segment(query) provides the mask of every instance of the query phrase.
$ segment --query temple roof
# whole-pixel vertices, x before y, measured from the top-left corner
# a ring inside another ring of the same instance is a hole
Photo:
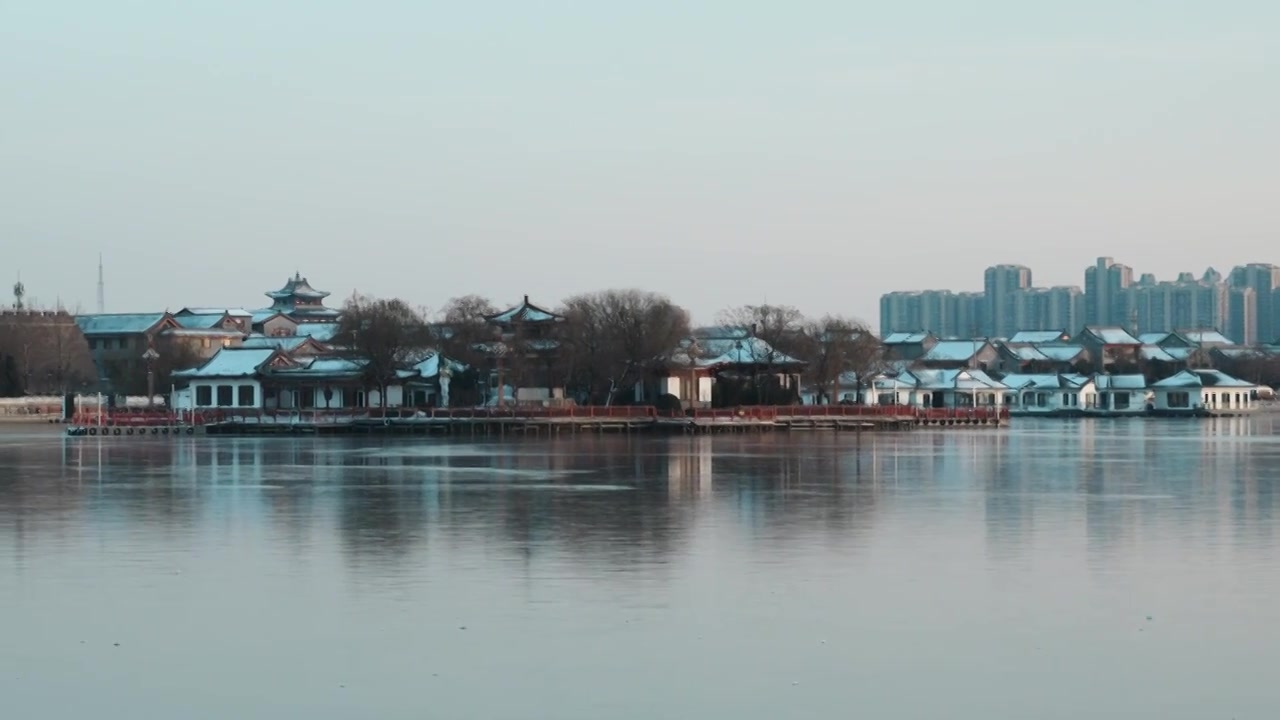
[[[168,313],[154,313],[98,314],[76,316],[75,321],[85,336],[104,335],[135,334],[148,332],[160,325],[166,318],[170,317]]]
[[[529,297],[525,294],[522,303],[505,311],[484,317],[488,322],[497,324],[557,322],[565,320],[562,316],[531,303]]]
[[[211,358],[202,365],[196,368],[174,372],[174,377],[187,378],[227,378],[250,377],[258,373],[260,367],[269,361],[278,351],[273,348],[254,348],[250,349],[230,348],[222,348]]]
[[[297,272],[294,277],[288,280],[280,290],[266,292],[266,296],[278,301],[292,299],[308,301],[313,303],[322,300],[331,294],[325,291],[319,291],[310,286],[309,282]]]

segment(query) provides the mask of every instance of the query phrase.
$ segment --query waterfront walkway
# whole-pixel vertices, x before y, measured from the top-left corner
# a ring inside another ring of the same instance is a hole
[[[513,407],[478,409],[409,409],[263,410],[233,409],[172,413],[161,411],[134,410],[82,413],[71,423],[87,435],[131,436],[196,434],[367,433],[498,435],[657,431],[695,433],[783,430],[907,430],[928,426],[999,426],[1008,422],[1007,412],[994,408],[922,409],[900,406],[794,405],[691,410],[683,413],[662,412],[651,406],[575,407]]]

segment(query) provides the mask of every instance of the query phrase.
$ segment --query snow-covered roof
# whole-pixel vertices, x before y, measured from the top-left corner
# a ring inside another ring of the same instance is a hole
[[[323,342],[333,339],[337,332],[339,327],[337,323],[301,323],[297,325],[295,332],[298,336],[303,336],[310,337],[318,341]]]
[[[256,325],[264,322],[278,315],[285,316],[281,310],[272,308],[265,308],[252,311],[251,316],[251,322]]]
[[[1255,386],[1251,383],[1238,379],[1217,370],[1203,369],[1184,370],[1168,378],[1159,381],[1153,384],[1152,388],[1214,387],[1229,387],[1250,388]]]
[[[1198,330],[1181,331],[1178,333],[1192,343],[1200,346],[1209,345],[1234,345],[1235,343],[1220,332],[1212,329]]]
[[[419,376],[425,379],[433,378],[439,375],[442,363],[452,373],[457,373],[465,370],[465,365],[449,359],[442,356],[438,353],[432,353],[429,357],[416,364],[413,368]]]
[[[1086,351],[1083,346],[1075,345],[1042,345],[1037,347],[1037,350],[1050,360],[1057,362],[1070,362],[1075,360]]]
[[[264,294],[274,300],[281,300],[295,298],[313,301],[317,301],[329,296],[329,292],[316,290],[310,286],[308,281],[297,272],[294,277],[286,281],[285,285],[279,290],[268,292]]]
[[[563,316],[542,308],[530,302],[527,294],[521,303],[507,310],[485,317],[487,321],[497,324],[507,324],[521,322],[554,322],[564,320]]]
[[[1141,374],[1124,374],[1112,375],[1099,373],[1092,376],[1097,390],[1143,390],[1148,386],[1145,376]]]
[[[363,365],[360,361],[347,358],[327,357],[292,358],[297,364],[286,367],[272,369],[272,374],[282,377],[316,376],[331,377],[357,377],[363,372]]]
[[[938,342],[919,359],[924,362],[959,362],[968,361],[986,346],[986,342],[982,340],[943,340]]]
[[[166,328],[161,334],[167,336],[192,337],[206,337],[235,338],[242,337],[243,333],[238,330],[219,327],[205,328],[198,328],[178,327],[176,328]]]
[[[169,316],[166,312],[154,313],[94,314],[76,316],[75,321],[85,336],[102,335],[134,334],[149,332]]]
[[[1097,338],[1101,344],[1108,345],[1141,345],[1140,341],[1123,328],[1119,327],[1087,326],[1083,332]]]
[[[237,378],[254,376],[262,365],[268,361],[277,351],[272,348],[228,348],[224,347],[202,365],[196,368],[174,372],[174,377],[191,378]]]
[[[1140,342],[1145,345],[1160,345],[1174,333],[1170,332],[1148,332],[1139,334],[1137,337]]]
[[[220,313],[214,314],[191,314],[175,315],[175,321],[184,328],[199,329],[205,329],[210,328],[220,323],[224,318],[226,314]]]
[[[1034,343],[1032,344],[1063,342],[1069,339],[1069,334],[1063,330],[1036,330],[1034,331],[1020,331],[1015,333],[1008,341],[1010,343]]]
[[[944,370],[928,369],[919,369],[911,372],[919,380],[919,388],[933,390],[1003,390],[1008,389],[1006,385],[992,378],[982,371],[965,369],[948,369]]]
[[[804,365],[804,362],[778,351],[758,336],[739,339],[706,339],[697,341],[701,352],[696,364],[702,367],[710,367],[726,365],[760,365],[764,364],[777,366],[790,365]]]
[[[750,329],[745,327],[730,325],[718,325],[714,326],[704,326],[696,328],[692,331],[692,337],[700,339],[743,339],[749,337],[751,333]]]
[[[1184,362],[1195,352],[1195,348],[1173,346],[1169,347],[1163,347],[1156,345],[1143,345],[1138,352],[1143,360],[1175,363]]]
[[[241,347],[246,348],[268,348],[279,349],[290,352],[307,342],[310,338],[303,336],[266,336],[258,334],[253,334],[243,340]]]
[[[1265,357],[1276,354],[1274,348],[1262,347],[1254,348],[1235,346],[1228,346],[1226,347],[1216,347],[1212,349],[1212,352],[1226,358],[1233,359],[1259,357]]]
[[[335,308],[331,308],[323,306],[295,306],[284,311],[289,315],[297,317],[304,322],[309,322],[313,318],[319,317],[330,318],[335,318],[341,315],[341,311]]]
[[[910,372],[903,372],[895,374],[882,374],[874,378],[872,382],[874,386],[877,390],[894,390],[919,387],[920,382],[919,378],[914,374]]]
[[[1167,351],[1158,345],[1143,345],[1139,351],[1139,355],[1143,360],[1165,362],[1176,362],[1176,359]]]
[[[1083,387],[1090,379],[1086,376],[1074,373],[1056,374],[1025,374],[1011,373],[1003,376],[1000,381],[1011,389],[1041,388],[1054,389],[1062,388],[1066,389]]]
[[[229,315],[233,317],[251,317],[252,313],[242,308],[197,307],[187,307],[173,314],[179,318],[189,315]]]
[[[913,344],[918,344],[924,342],[930,337],[930,333],[926,332],[896,332],[888,335],[883,339],[882,343],[886,345]]]

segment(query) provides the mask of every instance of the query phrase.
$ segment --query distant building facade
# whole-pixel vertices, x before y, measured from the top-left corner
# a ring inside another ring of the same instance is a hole
[[[1172,281],[1157,281],[1153,274],[1143,274],[1135,283],[1133,269],[1104,255],[1084,271],[1084,290],[1076,286],[1033,287],[1031,270],[1023,265],[1003,264],[986,268],[981,293],[927,290],[888,293],[881,298],[881,336],[899,332],[931,332],[941,338],[962,337],[1008,338],[1019,332],[1091,326],[1123,328],[1133,334],[1212,329],[1245,346],[1280,342],[1280,266],[1258,263],[1237,266],[1226,276],[1211,268],[1199,276],[1184,272]]]

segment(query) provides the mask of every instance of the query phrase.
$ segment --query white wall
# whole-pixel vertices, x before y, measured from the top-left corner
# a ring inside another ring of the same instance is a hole
[[[404,403],[404,394],[402,386],[394,385],[387,387],[387,407],[401,407]],[[368,399],[367,405],[372,408],[382,407],[381,396],[379,390],[370,390],[367,395]]]

